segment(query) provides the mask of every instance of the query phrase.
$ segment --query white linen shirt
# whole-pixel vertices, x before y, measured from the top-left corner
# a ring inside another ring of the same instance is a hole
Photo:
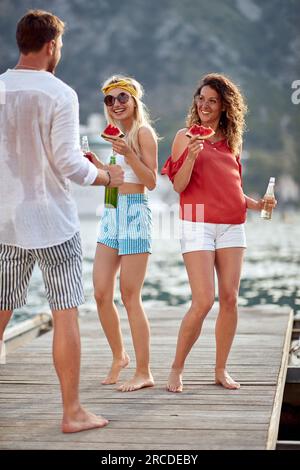
[[[83,155],[80,149],[79,126],[79,106],[76,92],[49,72],[23,69],[9,70],[0,76],[0,243],[29,249],[50,247],[68,241],[79,229],[79,222],[76,204],[70,192],[70,180],[82,185],[90,185],[95,181],[98,171]]]

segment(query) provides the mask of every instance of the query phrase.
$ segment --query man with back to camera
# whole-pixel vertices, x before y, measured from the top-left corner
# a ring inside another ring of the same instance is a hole
[[[79,144],[79,110],[77,93],[53,75],[61,57],[62,39],[65,24],[56,16],[42,10],[31,10],[18,22],[16,36],[20,54],[18,64],[0,76],[2,95],[0,102],[0,325],[0,360],[5,363],[3,334],[14,309],[25,305],[28,285],[36,261],[42,272],[48,301],[53,315],[53,360],[60,383],[63,407],[62,431],[68,433],[106,426],[108,421],[85,410],[79,402],[80,352],[80,339],[77,307],[84,302],[82,282],[82,256],[78,214],[75,202],[70,194],[70,180],[82,185],[108,185],[114,187],[123,184],[123,170],[117,165],[109,167],[106,171],[99,169],[82,154]]]

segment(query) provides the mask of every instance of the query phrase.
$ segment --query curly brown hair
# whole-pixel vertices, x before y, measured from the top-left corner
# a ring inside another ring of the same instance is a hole
[[[188,113],[186,120],[186,125],[188,128],[195,124],[201,124],[201,120],[198,113],[195,97],[200,94],[203,87],[205,86],[209,86],[215,90],[219,95],[225,109],[222,113],[220,118],[219,125],[222,129],[227,140],[229,146],[234,155],[238,155],[241,150],[243,134],[245,130],[245,115],[247,111],[247,107],[245,100],[238,87],[227,77],[223,75],[215,73],[211,73],[202,77],[194,94],[193,101]]]

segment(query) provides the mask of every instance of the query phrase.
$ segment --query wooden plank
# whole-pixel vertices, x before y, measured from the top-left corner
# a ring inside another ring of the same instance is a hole
[[[215,353],[214,324],[217,312],[212,311],[206,321],[200,339],[194,347],[188,359],[184,376],[185,388],[183,394],[173,394],[166,392],[165,385],[175,349],[179,325],[187,306],[148,311],[152,335],[151,354],[152,368],[157,386],[132,393],[121,393],[116,390],[116,386],[102,386],[101,381],[109,368],[111,355],[96,314],[87,315],[80,319],[82,340],[82,351],[81,398],[85,406],[110,420],[109,426],[102,430],[94,430],[74,435],[64,435],[60,433],[61,403],[58,381],[52,363],[51,349],[52,333],[45,334],[8,356],[8,364],[0,369],[0,449],[145,449],[263,449],[267,447],[271,428],[276,435],[276,425],[272,424],[273,415],[278,417],[278,407],[274,409],[274,403],[280,401],[280,394],[277,390],[278,383],[281,387],[286,365],[282,355],[286,347],[289,324],[289,312],[282,308],[269,311],[259,308],[241,309],[239,325],[229,363],[229,371],[242,383],[242,388],[236,391],[226,390],[214,384],[214,365]],[[121,322],[124,340],[129,353],[134,358],[129,326],[125,313],[121,310]],[[134,360],[129,368],[122,372],[122,381],[130,377],[134,370]],[[281,381],[277,380],[281,373]]]
[[[293,323],[294,315],[291,309],[288,325],[286,331],[282,359],[278,376],[278,380],[276,390],[272,412],[268,433],[267,445],[267,449],[274,450],[276,447],[279,425],[280,419],[280,415],[282,403],[287,370],[292,331],[293,327]]]
[[[40,314],[30,319],[7,328],[4,334],[4,338],[6,349],[7,355],[13,351],[19,347],[30,342],[42,333],[50,330],[52,326],[52,317],[48,314]]]
[[[143,443],[141,447],[137,447],[135,443],[131,444],[127,443],[111,442],[102,444],[101,442],[97,443],[76,443],[75,450],[111,450],[126,451],[137,450],[137,449],[146,451],[151,450],[207,450],[207,447],[203,447],[200,442],[197,446],[193,447],[188,443],[186,444],[162,444],[156,441],[152,443]],[[71,450],[71,447],[64,442],[58,440],[55,442],[36,442],[33,450]],[[10,450],[32,450],[33,448],[31,443],[23,442],[22,443],[9,441],[5,441],[1,443],[1,449]],[[231,442],[226,445],[226,450],[243,450],[247,449],[244,444],[242,439],[239,434],[233,446]],[[224,442],[216,443],[212,441],[210,448],[212,450],[224,450]],[[260,444],[256,445],[252,443],[251,450],[262,450],[265,448]]]
[[[143,440],[142,445],[146,444],[156,446],[156,444],[165,445],[166,450],[170,441],[180,449],[182,445],[189,445],[190,449],[221,448],[233,447],[237,445],[246,449],[253,446],[264,446],[263,442],[266,440],[267,434],[266,430],[255,430],[251,432],[247,430],[217,430],[205,429],[201,430],[193,429],[189,432],[185,429],[180,429],[175,432],[171,429],[149,430],[146,426],[143,430]],[[87,431],[83,433],[78,433],[73,439],[76,443],[76,448],[79,443],[86,443],[87,447],[93,443],[107,443],[107,449],[111,443],[136,445],[141,439],[141,429],[131,429],[130,432],[120,431],[107,426],[105,429]],[[24,436],[22,432],[10,438],[15,440],[15,444],[24,445],[25,443],[29,446],[33,444],[43,443],[49,449],[53,449],[53,443],[57,443],[58,439],[57,430],[57,425],[55,422],[47,428],[47,436],[43,435],[39,429],[29,428]],[[60,442],[69,445],[70,441],[70,436],[61,434]]]

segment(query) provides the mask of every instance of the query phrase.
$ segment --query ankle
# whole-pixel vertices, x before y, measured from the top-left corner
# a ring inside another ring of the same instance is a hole
[[[152,375],[151,371],[149,367],[137,367],[136,370],[135,375],[138,376],[148,377],[152,376]]]
[[[173,371],[181,373],[183,371],[184,367],[183,365],[181,366],[176,365],[178,364],[172,364],[171,368]]]
[[[128,355],[125,350],[123,351],[119,354],[114,354],[113,357],[113,362],[119,362],[127,359],[128,357]]]
[[[82,412],[82,408],[79,402],[77,402],[77,401],[73,403],[68,405],[64,405],[63,408],[63,412],[64,418],[67,417],[71,417],[76,416],[81,410]]]

